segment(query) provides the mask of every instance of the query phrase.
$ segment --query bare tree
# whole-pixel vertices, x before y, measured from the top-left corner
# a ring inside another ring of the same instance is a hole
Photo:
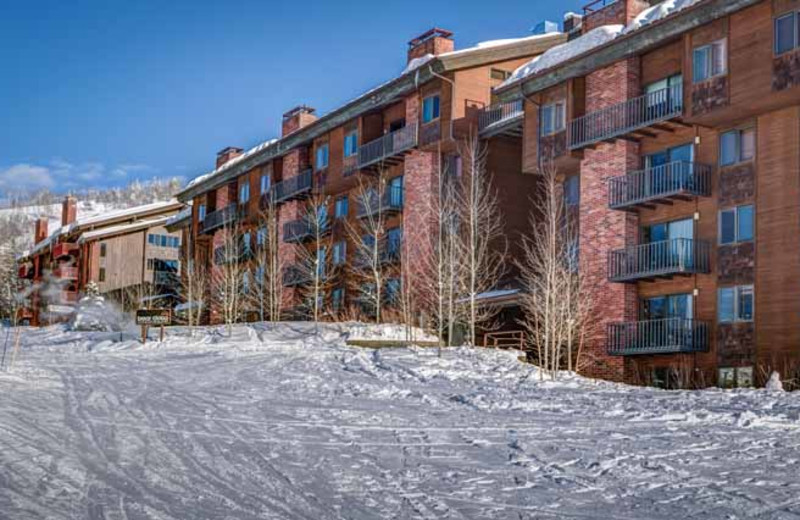
[[[575,357],[592,327],[593,293],[587,285],[577,263],[577,232],[574,221],[568,213],[562,184],[555,168],[551,164],[542,168],[540,187],[533,205],[537,212],[531,215],[532,236],[524,241],[524,258],[518,262],[524,289],[522,296],[523,324],[541,368],[555,379],[565,360],[568,369],[572,370],[578,361]]]
[[[310,249],[301,244],[298,248],[298,261],[295,267],[295,275],[308,282],[303,286],[302,295],[302,305],[310,318],[315,322],[320,321],[324,308],[325,296],[331,287],[334,274],[331,270],[331,264],[330,259],[332,248],[331,224],[328,213],[329,198],[322,193],[311,196],[305,203],[303,212],[297,221],[286,225],[290,226],[283,232],[301,235],[315,246]]]
[[[505,261],[507,250],[502,217],[499,207],[497,194],[493,187],[491,176],[487,169],[487,147],[474,135],[465,139],[459,146],[463,164],[463,170],[458,191],[458,215],[463,235],[464,291],[463,299],[467,307],[468,341],[475,345],[477,326],[496,315],[496,309],[479,303],[478,295],[497,288],[505,272]]]
[[[214,251],[213,257],[214,265],[210,279],[211,300],[221,314],[229,335],[232,331],[232,325],[241,318],[242,302],[243,304],[242,291],[246,269],[245,265],[241,262],[243,249],[239,225],[232,223],[224,226],[218,233],[220,237],[219,244]]]
[[[190,231],[187,236],[180,268],[180,292],[186,308],[186,324],[189,328],[191,336],[194,327],[200,325],[202,314],[207,306],[208,278],[206,267],[195,259],[194,242]]]
[[[247,296],[258,310],[260,321],[279,321],[281,317],[283,293],[283,283],[282,279],[283,263],[279,253],[280,235],[279,231],[278,208],[271,193],[264,198],[265,205],[258,214],[258,228],[256,232],[256,245],[254,253],[255,279]]]

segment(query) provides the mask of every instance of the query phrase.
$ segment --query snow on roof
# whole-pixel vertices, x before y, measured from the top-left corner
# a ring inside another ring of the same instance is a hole
[[[443,58],[462,55],[477,51],[495,47],[508,46],[536,40],[553,38],[554,35],[561,34],[556,32],[551,32],[549,33],[532,35],[523,37],[490,40],[477,43],[475,46],[440,54],[438,57]]]
[[[623,32],[624,35],[660,20],[689,7],[701,1],[702,0],[666,0],[643,11],[632,21],[628,25]]]
[[[598,27],[575,39],[551,48],[516,70],[506,81],[501,84],[500,88],[516,82],[528,76],[533,75],[561,64],[578,56],[586,53],[618,37],[625,30],[625,25],[609,25]]]
[[[165,225],[169,226],[191,217],[192,211],[192,205],[187,205],[186,207],[176,214],[168,218]]]
[[[166,216],[149,220],[144,220],[122,225],[114,226],[103,228],[97,230],[84,232],[79,239],[79,243],[82,243],[92,239],[121,234],[151,227],[164,225],[171,217]]]
[[[405,69],[401,72],[401,76],[402,75],[406,74],[422,66],[435,58],[435,55],[428,53],[421,57],[415,58],[409,61],[409,62]]]
[[[212,178],[222,171],[227,170],[230,166],[243,160],[248,157],[253,155],[261,151],[278,142],[278,139],[271,139],[261,143],[238,156],[226,162],[214,170],[205,174],[199,176],[190,181],[184,189],[186,189]]]

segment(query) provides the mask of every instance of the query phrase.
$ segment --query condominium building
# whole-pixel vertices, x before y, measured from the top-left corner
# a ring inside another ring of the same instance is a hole
[[[746,386],[776,370],[788,378],[797,375],[800,361],[800,108],[800,67],[799,2],[772,0],[695,0],[654,2],[619,0],[591,2],[584,12],[582,27],[565,45],[527,64],[494,92],[503,103],[524,105],[524,122],[514,123],[521,131],[523,173],[535,173],[546,164],[555,164],[577,209],[580,268],[593,289],[600,329],[587,344],[587,373],[601,378],[675,386],[695,385]]]

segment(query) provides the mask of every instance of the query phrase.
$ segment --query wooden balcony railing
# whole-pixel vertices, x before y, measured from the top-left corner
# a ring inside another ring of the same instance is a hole
[[[65,242],[62,242],[55,245],[53,249],[53,257],[57,259],[71,256],[77,253],[79,248],[77,244]]]
[[[614,323],[609,323],[607,331],[607,350],[610,355],[621,356],[649,354],[660,354],[706,352],[709,347],[709,324],[698,320],[679,318],[669,318],[656,320]]]
[[[573,120],[570,124],[569,149],[577,149],[603,141],[609,141],[646,128],[661,122],[681,116],[683,112],[683,89],[681,83],[670,87],[643,95],[591,113]]]
[[[404,195],[402,186],[390,186],[385,189],[382,197],[375,196],[359,202],[357,218],[365,218],[381,214],[397,213],[402,210],[404,202]]]
[[[479,133],[483,136],[492,133],[507,125],[512,123],[521,125],[524,115],[523,100],[516,100],[508,102],[492,105],[481,110],[478,115],[478,125]]]
[[[609,207],[613,209],[624,209],[662,202],[667,202],[671,199],[702,197],[710,196],[712,167],[708,165],[693,162],[678,161],[630,173],[626,175],[610,179],[609,186]]]
[[[58,279],[67,280],[76,280],[78,277],[78,271],[77,267],[69,266],[57,266],[53,271],[53,277]]]
[[[631,282],[659,278],[668,278],[676,275],[703,274],[710,272],[710,259],[711,247],[708,243],[691,239],[679,238],[670,240],[637,245],[624,249],[610,252],[608,258],[609,280],[613,282]]]
[[[419,137],[418,126],[415,122],[363,145],[359,149],[359,159],[358,164],[359,168],[365,168],[376,165],[383,162],[388,163],[396,162],[400,156],[409,150],[417,146]]]
[[[309,168],[295,176],[274,184],[271,190],[274,194],[274,201],[277,203],[285,202],[291,200],[302,198],[310,194],[312,189],[313,170]]]
[[[504,349],[513,349],[524,350],[525,332],[520,330],[516,330],[514,331],[505,331],[491,332],[484,334],[483,346],[487,348]]]
[[[202,230],[203,233],[210,233],[235,222],[239,217],[238,205],[236,203],[232,203],[227,206],[219,210],[208,213],[203,221]]]

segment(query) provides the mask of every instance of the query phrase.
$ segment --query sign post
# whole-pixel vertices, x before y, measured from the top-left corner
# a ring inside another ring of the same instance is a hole
[[[165,326],[171,324],[171,311],[168,309],[141,309],[136,311],[136,323],[142,327],[142,344],[146,343],[147,335],[149,326],[160,326],[160,341],[163,342],[164,338]]]

